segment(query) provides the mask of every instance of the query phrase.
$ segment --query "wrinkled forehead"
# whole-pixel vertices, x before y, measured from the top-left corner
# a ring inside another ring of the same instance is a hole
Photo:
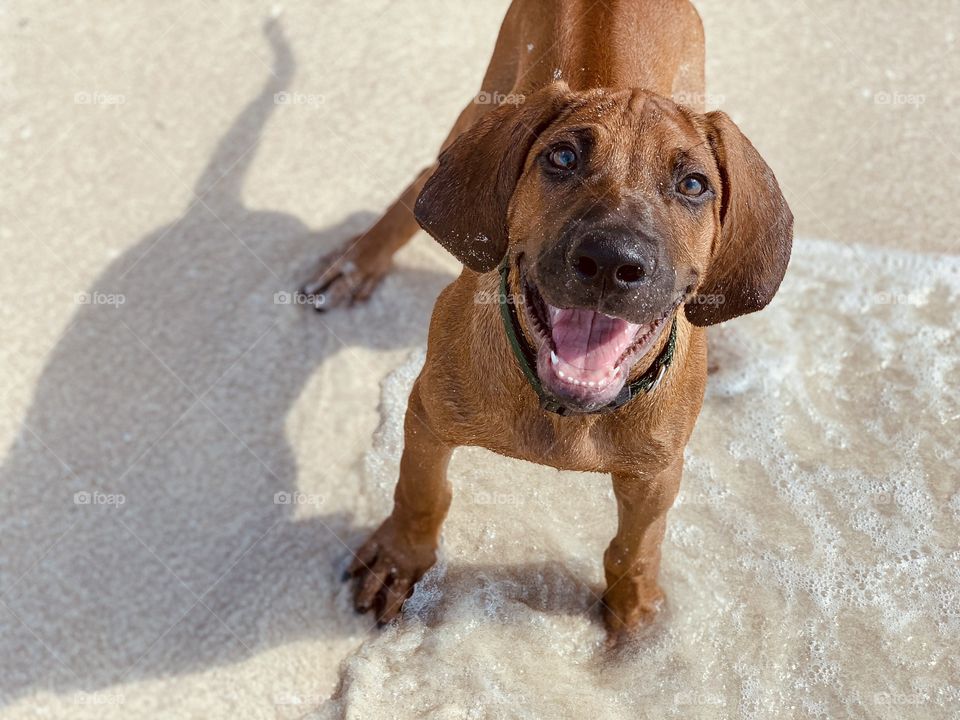
[[[609,171],[618,167],[623,173],[630,169],[672,166],[680,159],[701,163],[708,167],[712,157],[705,137],[698,127],[694,113],[666,98],[643,90],[630,90],[617,92],[596,91],[574,101],[557,119],[540,138],[542,144],[551,144],[565,140],[573,140],[590,155],[595,168],[604,165]]]

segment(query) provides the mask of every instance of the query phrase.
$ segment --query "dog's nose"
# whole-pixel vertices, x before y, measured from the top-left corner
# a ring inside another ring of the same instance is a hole
[[[571,260],[575,274],[581,282],[587,285],[596,285],[609,289],[631,290],[643,284],[651,277],[656,261],[651,244],[643,239],[624,231],[590,232],[576,245],[571,255]]]

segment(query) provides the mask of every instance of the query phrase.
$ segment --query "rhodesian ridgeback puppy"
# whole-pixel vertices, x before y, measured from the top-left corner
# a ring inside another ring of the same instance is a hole
[[[607,586],[602,599],[605,624],[613,638],[653,618],[664,597],[657,581],[666,517],[680,486],[684,449],[701,407],[707,375],[706,327],[765,307],[775,295],[786,270],[792,246],[792,216],[770,168],[729,117],[721,112],[704,113],[704,44],[701,20],[688,0],[515,0],[506,14],[479,97],[461,113],[435,165],[425,169],[369,231],[322,259],[305,293],[325,295],[324,309],[366,298],[390,266],[392,254],[413,236],[418,224],[464,264],[462,274],[440,294],[431,320],[426,361],[410,395],[405,422],[405,441],[393,511],[357,552],[350,570],[356,581],[355,605],[386,623],[397,615],[416,582],[435,563],[440,531],[453,494],[445,473],[453,449],[468,444],[559,469],[610,473],[618,506],[618,528],[603,558]]]

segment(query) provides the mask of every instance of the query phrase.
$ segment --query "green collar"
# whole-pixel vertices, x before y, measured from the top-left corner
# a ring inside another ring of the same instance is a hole
[[[650,393],[658,386],[672,361],[676,345],[677,323],[674,317],[666,345],[644,374],[631,383],[625,385],[615,399],[606,405],[591,411],[583,411],[570,408],[548,394],[544,389],[536,371],[536,354],[523,334],[518,320],[514,302],[510,296],[508,279],[510,266],[506,257],[500,267],[500,291],[498,297],[502,321],[512,350],[523,373],[540,400],[541,407],[545,410],[559,415],[608,413],[618,409],[627,403],[640,393]]]

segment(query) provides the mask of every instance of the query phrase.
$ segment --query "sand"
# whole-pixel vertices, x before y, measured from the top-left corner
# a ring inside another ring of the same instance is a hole
[[[323,316],[289,303],[288,293],[318,253],[365,227],[428,160],[480,80],[506,3],[477,1],[457,10],[438,2],[223,4],[195,3],[66,6],[44,1],[0,7],[0,153],[5,171],[0,206],[0,391],[0,698],[0,717],[141,718],[238,717],[953,718],[960,712],[959,444],[960,266],[951,179],[960,151],[955,131],[957,15],[944,0],[911,7],[830,2],[699,1],[708,37],[710,105],[728,109],[774,167],[797,217],[798,244],[783,290],[768,310],[717,329],[710,340],[718,365],[688,454],[684,486],[665,543],[663,581],[669,600],[662,619],[617,653],[605,652],[596,596],[602,590],[601,553],[613,530],[614,504],[605,477],[557,472],[467,448],[456,455],[450,471],[456,489],[440,562],[424,581],[398,625],[380,632],[352,611],[339,575],[363,536],[390,509],[405,394],[420,365],[432,301],[459,266],[422,233],[398,256],[397,269],[367,306]],[[284,33],[271,46],[260,25],[277,13]]]

